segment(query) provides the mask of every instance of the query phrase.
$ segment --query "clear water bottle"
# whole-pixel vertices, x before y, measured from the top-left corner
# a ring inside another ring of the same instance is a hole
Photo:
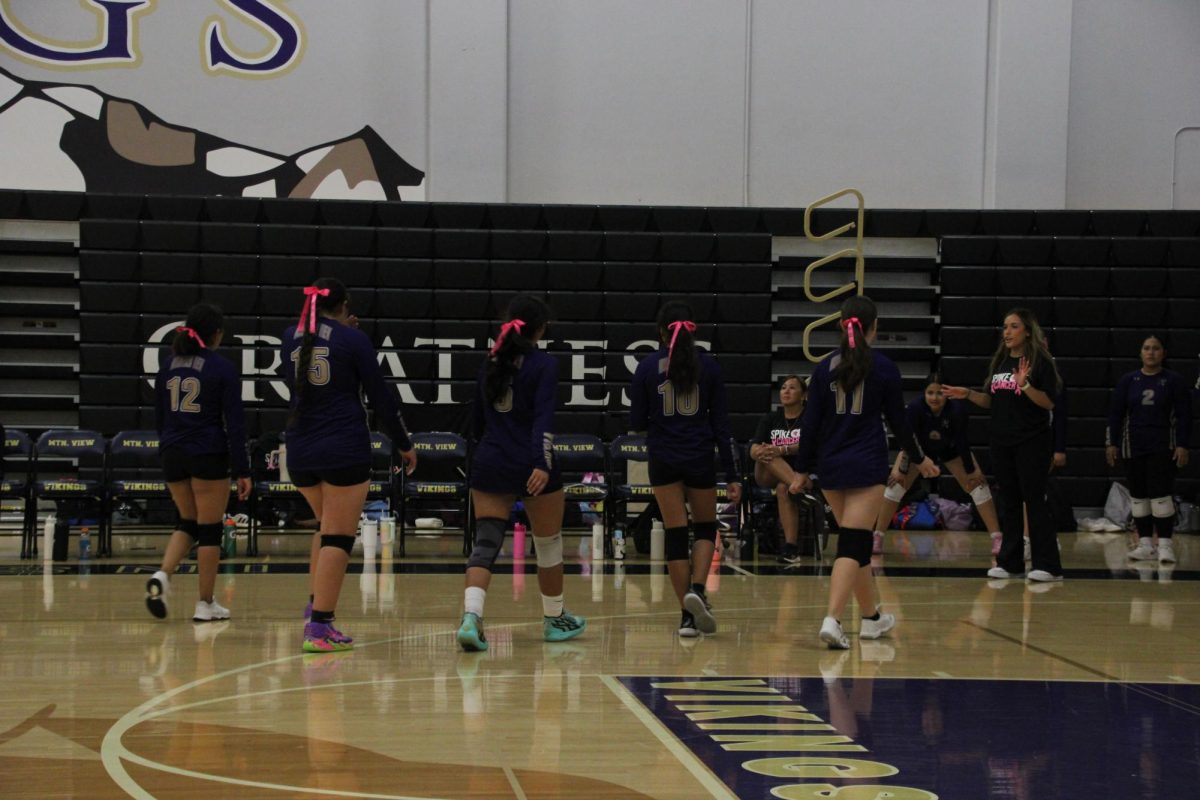
[[[618,526],[613,532],[613,556],[614,560],[623,560],[625,556],[625,541],[623,531]]]
[[[85,526],[81,529],[79,541],[79,556],[80,560],[86,560],[90,558],[91,548],[90,532],[88,527]]]

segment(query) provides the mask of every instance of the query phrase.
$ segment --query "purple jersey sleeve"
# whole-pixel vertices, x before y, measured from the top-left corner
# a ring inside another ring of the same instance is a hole
[[[530,441],[532,462],[548,472],[553,468],[553,429],[557,384],[559,370],[557,359],[548,358],[543,361],[543,365],[538,375],[534,396],[533,420],[531,442]]]
[[[920,463],[926,456],[913,434],[904,405],[899,371],[889,362],[889,369],[881,377],[883,396],[883,414],[894,436],[914,464]]]
[[[807,401],[801,419],[801,433],[796,462],[796,471],[806,473],[812,471],[816,463],[817,433],[828,403],[830,375],[829,370],[829,359],[824,359],[818,364],[811,377]]]
[[[395,395],[385,381],[373,347],[364,334],[353,351],[353,357],[360,380],[374,410],[377,423],[390,437],[400,452],[406,452],[412,449],[413,445],[399,408]]]
[[[1124,375],[1119,379],[1111,399],[1105,436],[1105,446],[1121,447],[1124,431],[1124,426],[1127,413],[1127,401],[1133,372]]]
[[[227,444],[232,472],[235,477],[250,477],[251,473],[245,430],[245,417],[241,395],[241,381],[229,362],[219,362],[222,366],[220,370],[223,383],[223,393],[222,406]]]

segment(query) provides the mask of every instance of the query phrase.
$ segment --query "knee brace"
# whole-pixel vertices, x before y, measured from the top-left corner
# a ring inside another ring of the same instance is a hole
[[[970,496],[977,507],[983,504],[989,503],[993,499],[988,486],[985,482],[970,491]]]
[[[196,520],[192,519],[180,519],[176,525],[176,529],[181,531],[188,535],[191,539],[196,540],[198,537],[198,525]]]
[[[537,563],[539,569],[550,568],[562,564],[563,545],[561,533],[556,533],[552,536],[534,536],[533,540]]]
[[[203,547],[220,546],[223,529],[223,524],[220,522],[197,525],[196,539],[198,546]]]
[[[668,528],[665,531],[665,556],[667,561],[687,560],[689,556],[688,529],[686,525]]]
[[[899,482],[885,487],[884,498],[889,501],[897,503],[901,502],[906,492],[906,490],[903,482]]]
[[[321,534],[321,547],[335,547],[343,550],[348,555],[352,552],[355,540],[355,536],[338,534]]]
[[[873,541],[873,532],[861,529],[841,528],[838,532],[838,538],[837,549],[835,558],[848,558],[853,559],[862,567],[870,564]]]
[[[1151,500],[1142,498],[1131,498],[1131,505],[1132,515],[1134,518],[1149,517],[1152,512],[1152,507]]]
[[[482,567],[490,572],[502,546],[508,520],[496,518],[482,518],[475,521],[475,541],[473,549],[468,559],[468,567]]]
[[[1152,512],[1152,516],[1159,519],[1173,518],[1176,512],[1173,498],[1169,496],[1150,499],[1149,503]]]
[[[694,522],[693,527],[695,540],[699,541],[703,540],[715,543],[716,539],[717,524],[715,520],[706,522]]]

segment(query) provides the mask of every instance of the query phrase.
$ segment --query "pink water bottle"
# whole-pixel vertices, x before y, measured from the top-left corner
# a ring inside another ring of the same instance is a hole
[[[513,534],[514,545],[513,550],[514,556],[523,559],[526,553],[526,526],[518,521],[514,526],[514,536]]]

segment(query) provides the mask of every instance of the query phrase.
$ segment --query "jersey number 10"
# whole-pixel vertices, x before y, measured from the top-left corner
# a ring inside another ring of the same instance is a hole
[[[663,415],[668,417],[677,414],[689,416],[699,413],[699,385],[693,386],[690,390],[681,393],[676,391],[672,383],[668,380],[658,386],[658,393],[662,396],[663,404]]]

